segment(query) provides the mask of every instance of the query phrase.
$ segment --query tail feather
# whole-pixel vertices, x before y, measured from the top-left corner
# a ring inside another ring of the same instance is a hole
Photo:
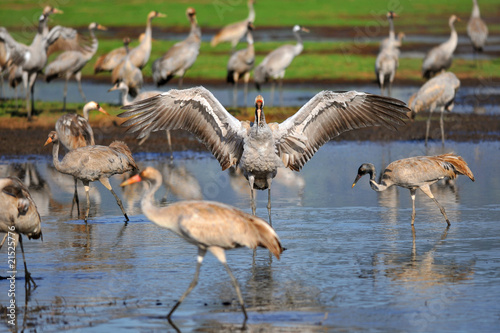
[[[103,55],[101,55],[96,61],[95,65],[94,66],[94,73],[96,74],[105,70],[102,69],[102,64],[103,64],[105,57],[106,59],[107,54]]]
[[[283,251],[283,248],[281,244],[278,236],[272,227],[264,221],[260,220],[256,220],[254,225],[259,236],[259,241],[258,246],[266,248],[279,260],[280,256]]]
[[[129,163],[133,168],[138,170],[139,169],[134,160],[131,152],[128,146],[122,141],[114,141],[108,146],[111,148],[120,153],[124,154],[126,157]]]
[[[449,177],[453,179],[459,174],[465,175],[473,181],[475,181],[474,175],[463,158],[459,156],[452,153],[441,155],[435,157],[439,159],[445,163],[449,163],[453,166],[453,170],[451,170]]]
[[[227,72],[227,76],[226,79],[227,83],[235,83],[234,78],[234,71],[230,70]]]

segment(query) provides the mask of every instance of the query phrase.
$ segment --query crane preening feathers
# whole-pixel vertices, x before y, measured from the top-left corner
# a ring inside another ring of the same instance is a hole
[[[255,202],[254,189],[264,190],[268,188],[268,212],[270,217],[271,204],[270,191],[272,180],[276,175],[279,167],[286,167],[298,172],[323,144],[344,132],[355,129],[373,126],[382,126],[390,130],[405,124],[406,114],[409,110],[404,103],[396,99],[356,91],[344,92],[323,91],[317,94],[296,113],[282,123],[266,124],[264,112],[264,99],[258,95],[255,101],[255,119],[253,123],[239,120],[232,116],[213,95],[210,91],[202,87],[179,90],[174,89],[151,98],[139,101],[124,107],[125,111],[118,116],[131,119],[124,121],[123,126],[129,127],[128,132],[138,132],[139,139],[144,137],[155,131],[181,129],[189,131],[198,137],[214,155],[224,170],[238,163],[250,184],[252,209],[255,215]]]
[[[419,188],[436,203],[449,226],[450,222],[445,212],[444,208],[435,198],[430,189],[430,185],[446,177],[454,179],[459,175],[466,175],[473,181],[475,180],[473,175],[466,162],[459,156],[452,153],[442,155],[436,156],[421,156],[408,158],[395,161],[389,164],[381,177],[382,181],[379,185],[376,181],[376,173],[374,165],[369,163],[362,164],[358,169],[358,173],[352,186],[353,188],[361,177],[366,174],[370,174],[370,185],[372,189],[379,192],[385,190],[393,185],[408,188],[411,194],[413,211],[411,224],[413,225],[416,216],[415,207],[415,192]]]

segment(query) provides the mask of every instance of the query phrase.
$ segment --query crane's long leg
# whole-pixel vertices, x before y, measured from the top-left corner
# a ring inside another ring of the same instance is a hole
[[[378,81],[380,86],[381,94],[381,96],[384,96],[384,75],[381,73],[379,73]]]
[[[412,202],[412,217],[411,224],[413,227],[416,214],[415,205],[415,201],[416,189],[410,189],[410,191]]]
[[[445,136],[444,131],[444,118],[443,120],[444,114],[444,107],[441,109],[440,122],[441,135],[442,141],[442,146],[444,147]]]
[[[81,84],[81,72],[77,72],[79,73],[76,73],[75,78],[78,84],[78,88],[84,102],[85,104],[86,102],[86,97],[83,91]]]
[[[236,108],[237,106],[237,94],[238,96],[237,83],[239,82],[235,81],[233,85],[233,108]]]
[[[74,196],[73,198],[71,211],[72,213],[74,205],[76,202],[78,217],[80,214],[79,202],[77,186],[77,181],[78,181],[76,177],[74,177],[74,186],[75,184]]]
[[[209,249],[212,254],[223,264],[231,279],[234,287],[236,291],[240,305],[245,317],[245,322],[248,318],[243,299],[239,285],[236,279],[232,273],[232,272],[227,264],[224,249],[223,249],[219,247],[210,247]]]
[[[31,290],[31,284],[32,282],[35,288],[37,287],[37,286],[34,280],[28,270],[27,267],[24,251],[21,234],[19,234],[19,242],[22,252],[23,259],[25,271],[25,285],[27,285]]]
[[[271,108],[272,107],[274,102],[274,96],[275,84],[275,80],[273,80],[271,84],[271,90],[270,94],[271,96],[270,101],[271,99],[270,103]]]
[[[432,116],[433,108],[431,107],[430,111],[429,116],[426,123],[426,129],[425,142],[425,146],[427,146],[428,139],[429,135],[430,125],[431,118]]]
[[[283,107],[283,90],[282,88],[283,84],[283,80],[282,76],[279,80],[279,86],[280,102],[280,106]]]
[[[3,238],[3,239],[0,244],[0,249],[1,249],[4,243],[7,238],[8,234],[6,233]]]
[[[251,191],[251,203],[252,213],[255,217],[256,213],[255,194],[254,185],[254,181],[255,179],[253,175],[250,175],[248,178]]]
[[[430,189],[429,185],[423,185],[425,186],[421,186],[420,188],[422,191],[423,192],[434,201],[439,208],[446,221],[449,227],[451,224],[447,216],[444,208],[435,198]]]
[[[171,139],[171,134],[169,130],[166,130],[166,134],[169,148],[170,155],[170,159],[173,160],[173,153]]]
[[[63,107],[62,111],[65,112],[66,110],[67,91],[69,78],[70,77],[66,76],[65,81],[63,93]]]
[[[239,301],[242,310],[246,321],[247,318],[248,320],[248,316],[245,308],[243,299],[239,285],[236,279],[232,273],[232,272],[226,262],[224,262],[223,265],[225,266],[226,270],[230,277],[232,281],[234,287],[236,291]]]
[[[31,120],[31,117],[34,112],[35,112],[34,101],[34,88],[37,76],[37,73],[34,73],[30,75],[29,80],[29,86],[31,99],[31,103],[29,108],[28,111],[28,120]]]
[[[127,222],[129,219],[125,211],[121,201],[114,191],[113,190],[109,182],[109,179],[107,178],[102,178],[98,180],[112,193],[116,200]]]
[[[267,206],[269,219],[269,223],[272,227],[271,212],[271,189],[272,179],[270,176],[267,178],[268,194],[268,202]]]
[[[28,86],[29,86],[29,73],[24,71],[22,73],[22,78],[23,86],[25,90],[25,104],[26,110],[30,109],[29,103],[30,93],[29,95],[30,90]]]
[[[204,249],[198,248],[197,265],[194,277],[188,288],[185,292],[177,302],[168,314],[167,316],[168,320],[174,312],[182,302],[185,298],[194,288],[197,285],[198,281],[199,273],[202,262],[206,253],[206,249]]]
[[[178,88],[181,89],[182,89],[183,81],[183,74],[179,79],[178,84]]]
[[[89,217],[90,205],[89,187],[89,182],[85,181],[86,182],[83,182],[86,194],[87,202],[87,206],[85,215],[84,219],[85,223],[87,223],[88,215]]]
[[[244,76],[244,84],[245,82],[244,89],[244,106],[247,107],[247,103],[248,89],[248,84],[250,77],[250,72],[246,72]]]

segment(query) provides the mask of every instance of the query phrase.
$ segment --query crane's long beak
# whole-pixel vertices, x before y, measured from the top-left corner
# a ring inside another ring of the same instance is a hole
[[[115,85],[109,89],[108,88],[108,92],[110,92],[118,89],[117,85]]]
[[[54,7],[52,12],[55,14],[63,14],[64,12],[63,11],[56,8],[55,9]]]
[[[163,18],[167,17],[167,14],[159,13],[158,12],[157,17]]]
[[[106,110],[101,107],[98,109],[98,111],[103,113],[109,116],[109,114]]]
[[[44,145],[45,146],[53,142],[52,140],[53,139],[49,137],[46,141]]]
[[[361,174],[358,174],[355,179],[353,183],[351,188],[353,188],[362,176]]]
[[[100,24],[98,24],[97,29],[105,31],[108,30],[107,27],[104,26]]]
[[[142,181],[140,174],[137,174],[135,175],[121,183],[120,185],[121,187],[133,184]]]
[[[456,17],[456,20],[459,22],[461,22],[461,19],[458,17]]]
[[[301,30],[304,32],[309,33],[310,31],[310,30],[304,27],[301,27]]]

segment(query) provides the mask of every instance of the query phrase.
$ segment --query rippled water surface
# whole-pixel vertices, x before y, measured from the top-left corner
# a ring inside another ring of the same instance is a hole
[[[418,142],[399,142],[385,144],[340,142],[325,144],[299,174],[280,170],[273,184],[272,222],[286,250],[279,262],[264,249],[258,249],[254,259],[251,249],[228,250],[228,262],[240,284],[249,315],[245,328],[250,331],[301,332],[305,331],[448,332],[496,332],[500,326],[500,208],[499,143],[448,143],[444,150],[437,144],[426,151]],[[149,222],[140,212],[138,188],[124,192],[118,187],[122,176],[113,176],[112,184],[128,210],[131,220],[127,225],[112,195],[100,184],[93,183],[91,218],[87,226],[76,215],[70,216],[73,179],[58,174],[46,156],[32,156],[16,160],[1,160],[0,176],[16,173],[21,176],[28,170],[32,193],[43,219],[43,240],[25,240],[24,245],[28,266],[38,286],[25,297],[23,267],[19,265],[17,285],[17,329],[59,331],[65,329],[87,332],[174,330],[164,317],[187,287],[194,274],[197,249],[172,233]],[[435,204],[419,191],[417,195],[417,212],[414,235],[410,226],[411,202],[408,189],[392,189],[378,194],[371,190],[366,176],[351,190],[359,165],[370,161],[380,170],[393,160],[415,155],[436,154],[453,150],[465,158],[475,175],[475,183],[461,175],[454,184],[436,184],[431,189],[444,207],[452,224],[449,229]],[[202,195],[204,199],[222,201],[250,213],[249,190],[244,178],[220,171],[220,166],[211,155],[181,152],[170,165],[168,154],[135,154],[141,168],[150,165],[160,169],[168,180],[156,197],[163,206],[184,198]],[[175,325],[182,331],[216,332],[241,328],[243,318],[231,282],[222,265],[209,253],[202,266],[199,284],[173,315]],[[267,192],[258,192],[257,215],[267,219]],[[0,283],[0,303],[8,305],[8,282],[3,279]],[[0,276],[7,271],[7,254],[3,248],[0,254]],[[6,316],[1,314],[1,330],[9,329]],[[84,202],[82,187],[79,195]]]

